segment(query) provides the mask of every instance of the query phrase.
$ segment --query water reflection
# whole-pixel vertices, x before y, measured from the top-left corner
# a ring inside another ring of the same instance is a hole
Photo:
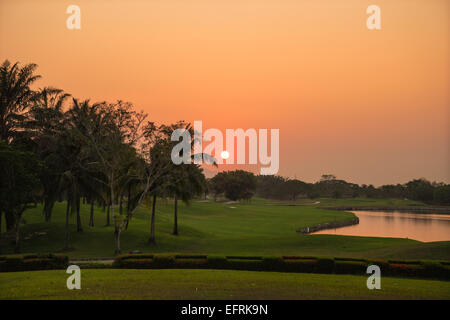
[[[425,242],[438,241],[450,241],[450,215],[436,214],[422,214],[397,212],[354,211],[353,213],[357,215],[359,219],[359,224],[351,226],[328,230],[317,231],[313,234],[325,234],[348,235],[363,236],[384,237],[407,238]]]

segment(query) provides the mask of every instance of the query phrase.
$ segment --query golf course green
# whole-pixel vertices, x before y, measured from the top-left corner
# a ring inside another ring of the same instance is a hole
[[[187,253],[245,255],[305,255],[377,258],[450,260],[450,241],[426,243],[408,239],[327,235],[306,235],[295,232],[300,228],[327,222],[349,220],[355,216],[351,212],[326,210],[311,202],[295,206],[289,206],[260,199],[254,199],[249,203],[229,203],[197,200],[188,204],[179,204],[179,236],[172,235],[173,225],[173,202],[169,200],[158,200],[156,214],[156,244],[147,244],[150,231],[150,205],[142,206],[133,217],[127,230],[122,233],[121,241],[122,253],[128,253],[134,251],[157,253]],[[76,232],[76,215],[71,216],[70,235],[70,251],[61,251],[64,237],[65,202],[55,204],[51,223],[44,222],[41,206],[28,210],[24,215],[24,223],[21,227],[21,253],[43,253],[50,252],[67,254],[71,259],[96,258],[112,258],[114,254],[113,226],[106,226],[106,213],[99,207],[95,208],[95,227],[89,227],[89,205],[82,205],[81,212],[83,232]],[[2,254],[11,254],[13,246],[3,237]],[[334,207],[339,200],[318,199],[320,203],[333,202]],[[396,205],[406,205],[397,200]],[[359,204],[356,198],[352,205]],[[364,198],[359,203],[364,203]]]

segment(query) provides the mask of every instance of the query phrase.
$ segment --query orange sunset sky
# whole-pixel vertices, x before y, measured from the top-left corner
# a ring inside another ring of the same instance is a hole
[[[211,0],[0,0],[0,60],[38,63],[38,73],[44,77],[36,83],[39,88],[50,85],[61,88],[78,98],[99,101],[120,99],[133,102],[136,108],[147,112],[150,119],[159,123],[202,120],[204,128],[276,128],[280,129],[280,175],[294,177],[306,181],[317,181],[324,172],[353,182],[370,184],[403,183],[413,178],[424,177],[431,180],[450,182],[450,1],[446,0],[306,0],[229,0],[225,1]],[[366,26],[366,8],[373,3],[381,8],[381,30],[368,30]],[[81,9],[81,30],[66,29],[66,7],[76,3]]]

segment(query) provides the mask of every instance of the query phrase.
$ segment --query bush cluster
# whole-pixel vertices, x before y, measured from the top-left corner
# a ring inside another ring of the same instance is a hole
[[[0,257],[0,272],[6,272],[27,271],[40,270],[63,269],[67,269],[69,260],[67,256],[51,254],[33,254],[35,255],[13,256],[6,256]]]
[[[147,268],[151,269],[172,268],[189,268],[196,269],[200,268],[257,271],[271,271],[284,272],[341,274],[366,275],[367,266],[374,264],[379,266],[381,270],[382,276],[413,277],[439,279],[450,280],[450,264],[446,261],[413,261],[393,260],[349,258],[316,257],[308,256],[235,256],[211,255],[188,255],[184,254],[172,255],[155,255],[143,254],[135,255],[131,254],[117,257],[114,262],[114,266],[120,268]]]

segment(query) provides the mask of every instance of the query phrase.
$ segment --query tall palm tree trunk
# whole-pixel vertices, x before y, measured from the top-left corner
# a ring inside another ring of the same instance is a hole
[[[173,235],[178,235],[178,227],[177,210],[177,205],[178,199],[177,201],[177,197],[175,194],[174,199],[174,224]]]
[[[44,205],[43,210],[44,212],[45,222],[50,222],[51,218],[51,216],[55,201],[54,196],[50,196],[49,194],[44,200]]]
[[[156,243],[155,238],[155,218],[156,200],[156,195],[153,195],[152,207],[151,222],[151,227],[149,241],[147,241],[151,244],[155,244]]]

